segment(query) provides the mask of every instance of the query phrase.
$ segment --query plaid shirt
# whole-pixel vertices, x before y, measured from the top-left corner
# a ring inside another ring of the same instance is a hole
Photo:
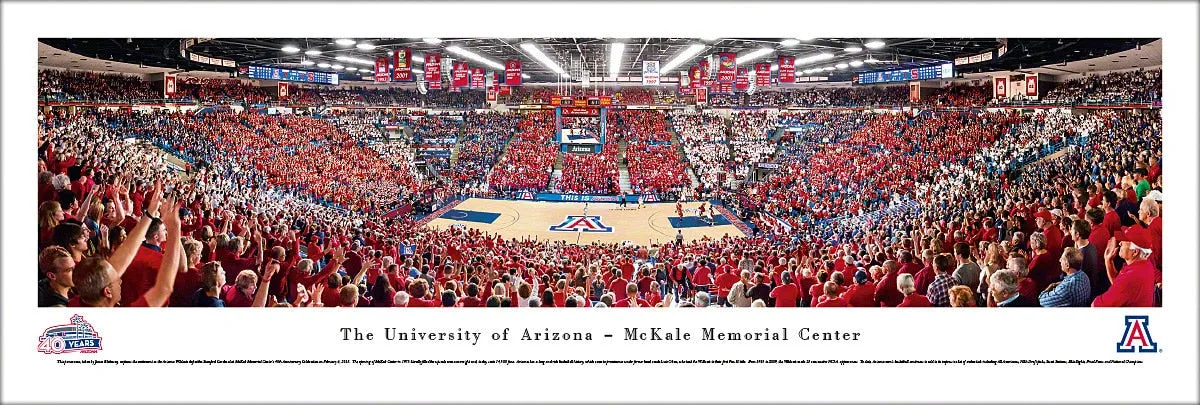
[[[1090,299],[1091,285],[1089,277],[1082,271],[1078,271],[1067,276],[1052,290],[1042,292],[1039,296],[1039,302],[1042,307],[1086,307],[1090,306]]]
[[[932,305],[936,307],[949,307],[949,299],[948,290],[958,284],[955,279],[951,274],[937,274],[929,287],[927,297]]]

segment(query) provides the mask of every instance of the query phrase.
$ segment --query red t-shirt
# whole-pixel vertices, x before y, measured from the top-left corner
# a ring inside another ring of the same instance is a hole
[[[902,301],[897,307],[930,307],[932,306],[930,302],[926,296],[917,294],[912,294],[905,297]]]
[[[797,299],[800,293],[799,287],[798,287],[793,283],[787,283],[774,288],[770,293],[771,298],[775,299],[775,307],[796,307]]]
[[[874,297],[875,287],[874,283],[869,281],[861,285],[857,284],[850,287],[841,297],[846,299],[851,306],[858,307],[877,307],[878,305],[875,301]]]
[[[886,273],[877,286],[875,292],[875,300],[883,307],[897,307],[904,299],[904,295],[898,290],[897,283],[898,273]]]
[[[162,253],[143,244],[138,250],[135,256],[122,276],[122,291],[121,306],[128,306],[138,299],[153,287],[157,277],[158,270],[162,260]]]
[[[619,301],[614,304],[613,307],[629,307],[629,299],[627,298]],[[652,307],[646,300],[642,299],[636,299],[636,301],[640,307]]]
[[[610,291],[614,293],[614,298],[619,301],[627,298],[626,288],[628,281],[622,277],[618,279],[614,279],[609,285]]]
[[[1158,272],[1150,260],[1140,260],[1123,267],[1110,288],[1103,294],[1097,297],[1091,304],[1095,307],[1152,307],[1155,303],[1155,279]]]
[[[826,299],[817,304],[816,307],[849,307],[850,305],[846,300],[839,296],[839,297],[831,299]]]

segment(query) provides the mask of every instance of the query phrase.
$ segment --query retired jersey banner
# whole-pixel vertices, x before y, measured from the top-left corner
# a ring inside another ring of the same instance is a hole
[[[701,76],[701,68],[697,65],[693,65],[688,71],[688,76],[691,78],[689,83],[691,88],[696,88],[701,87],[703,83],[703,79]]]
[[[412,56],[410,48],[402,48],[393,51],[393,80],[398,82],[402,81],[406,82],[415,80],[412,74]]]
[[[1025,77],[1026,85],[1025,83],[1026,92],[1026,96],[1038,96],[1038,91],[1037,87],[1038,75],[1028,75],[1028,73]]]
[[[995,97],[1000,98],[1007,98],[1007,78],[1001,77],[994,77],[994,93]]]
[[[697,104],[704,104],[708,102],[707,99],[708,89],[702,87],[696,89],[696,93],[695,98]]]
[[[289,90],[288,83],[284,82],[278,82],[278,98],[282,100],[282,99],[286,99],[289,95]]]
[[[693,93],[692,90],[691,80],[689,72],[680,72],[680,79],[678,85],[678,93],[685,95],[689,95]]]
[[[442,68],[440,54],[427,54],[425,58],[424,70],[425,80],[427,83],[429,89],[442,89],[441,79],[442,81]]]
[[[779,83],[791,83],[795,82],[795,60],[794,56],[780,56],[778,59],[779,70],[779,75],[778,79]]]
[[[374,68],[374,81],[379,82],[386,82],[390,81],[390,76],[388,68],[388,58],[384,57],[376,58]]]
[[[714,93],[725,94],[729,94],[733,93],[733,82],[715,82],[715,88]]]
[[[470,88],[479,89],[485,88],[485,73],[483,68],[470,68]]]
[[[520,86],[522,83],[522,66],[520,60],[507,60],[505,63],[505,78],[504,83],[509,86]]]
[[[642,80],[642,84],[646,86],[656,86],[660,84],[659,61],[648,61],[643,61]]]
[[[702,80],[702,84],[701,87],[705,88],[714,89],[716,86],[716,81],[710,78],[706,78]]]
[[[489,101],[496,101],[497,99],[497,91],[489,87],[486,91],[486,100]]]
[[[717,53],[718,60],[717,81],[720,82],[733,82],[735,79],[737,71],[736,64],[736,56],[734,53],[726,52]]]
[[[703,60],[698,63],[698,67],[700,71],[700,75],[702,79],[711,79],[711,73],[710,64],[708,60]]]
[[[737,91],[746,91],[749,87],[749,70],[746,68],[736,68],[736,80],[735,87]]]
[[[453,67],[452,78],[452,87],[459,88],[467,86],[470,73],[469,66],[466,62],[455,62]]]
[[[172,75],[164,75],[164,97],[170,97],[176,93],[176,77]]]
[[[771,74],[770,63],[759,63],[755,65],[756,74],[756,78],[755,83],[759,86],[766,86],[770,84]]]

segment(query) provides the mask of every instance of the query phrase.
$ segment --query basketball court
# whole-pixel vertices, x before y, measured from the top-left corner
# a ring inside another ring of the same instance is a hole
[[[719,238],[727,234],[736,237],[746,236],[744,225],[727,211],[722,209],[713,214],[713,225],[699,215],[700,202],[684,202],[684,216],[680,220],[674,202],[648,203],[639,210],[636,203],[629,203],[625,209],[612,202],[596,202],[592,203],[504,200],[473,198],[462,202],[432,219],[427,225],[439,229],[454,226],[461,226],[499,234],[506,238],[536,237],[542,240],[558,240],[585,244],[593,242],[614,243],[629,241],[639,244],[673,242],[679,230],[688,241],[704,237]]]

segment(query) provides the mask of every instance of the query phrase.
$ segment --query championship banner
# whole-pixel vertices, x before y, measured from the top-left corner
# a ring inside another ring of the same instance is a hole
[[[693,90],[690,77],[688,72],[680,72],[680,79],[678,85],[678,91],[680,94],[687,95],[693,94]]]
[[[759,63],[755,65],[756,74],[756,78],[755,82],[757,86],[766,86],[770,84],[771,74],[770,63]]]
[[[403,48],[393,51],[393,80],[399,82],[406,82],[415,80],[412,74],[412,58],[411,49],[407,48]]]
[[[390,81],[390,77],[388,69],[388,58],[384,57],[380,57],[376,59],[374,67],[375,71],[374,80],[377,82],[386,82]]]
[[[1038,79],[1036,75],[1028,75],[1028,73],[1025,77],[1026,85],[1026,96],[1038,96],[1038,85],[1037,81]]]
[[[697,104],[707,104],[707,99],[708,89],[703,87],[695,89],[696,93],[695,99]]]
[[[920,82],[909,82],[909,101],[915,103],[920,101]]]
[[[737,73],[736,68],[736,56],[734,53],[726,52],[717,53],[718,61],[717,82],[733,82]]]
[[[688,74],[691,78],[690,83],[691,88],[695,89],[701,87],[703,84],[703,78],[701,75],[701,69],[699,65],[694,65],[688,70]]]
[[[702,82],[701,87],[710,89],[714,89],[716,87],[716,83],[713,79],[709,78],[706,78],[702,80]]]
[[[1007,78],[1001,77],[994,77],[994,96],[1000,98],[1007,98],[1007,87],[1006,89],[1007,82]]]
[[[467,86],[470,73],[468,64],[464,62],[455,62],[453,67],[452,76],[452,88],[459,88]]]
[[[470,68],[470,88],[477,89],[481,89],[485,87],[485,78],[484,69],[476,67],[477,68]]]
[[[522,66],[520,60],[507,60],[505,64],[505,78],[504,83],[509,86],[520,86],[522,83]]]
[[[749,87],[749,69],[745,68],[736,68],[736,80],[735,87],[737,91],[746,91]]]
[[[427,82],[428,88],[437,90],[442,88],[441,78],[442,74],[442,68],[440,54],[427,54],[425,58],[424,70],[425,80]]]
[[[729,94],[733,93],[733,82],[717,82],[715,85],[716,89],[713,93],[725,94]]]
[[[642,82],[643,86],[656,86],[660,84],[659,61],[643,61]]]
[[[284,82],[278,82],[278,98],[282,100],[287,98],[289,96],[289,92],[288,83]]]
[[[172,75],[164,75],[164,97],[168,97],[173,96],[176,92],[176,77]]]
[[[779,72],[779,83],[791,83],[795,82],[795,60],[794,56],[781,56],[778,58]]]

